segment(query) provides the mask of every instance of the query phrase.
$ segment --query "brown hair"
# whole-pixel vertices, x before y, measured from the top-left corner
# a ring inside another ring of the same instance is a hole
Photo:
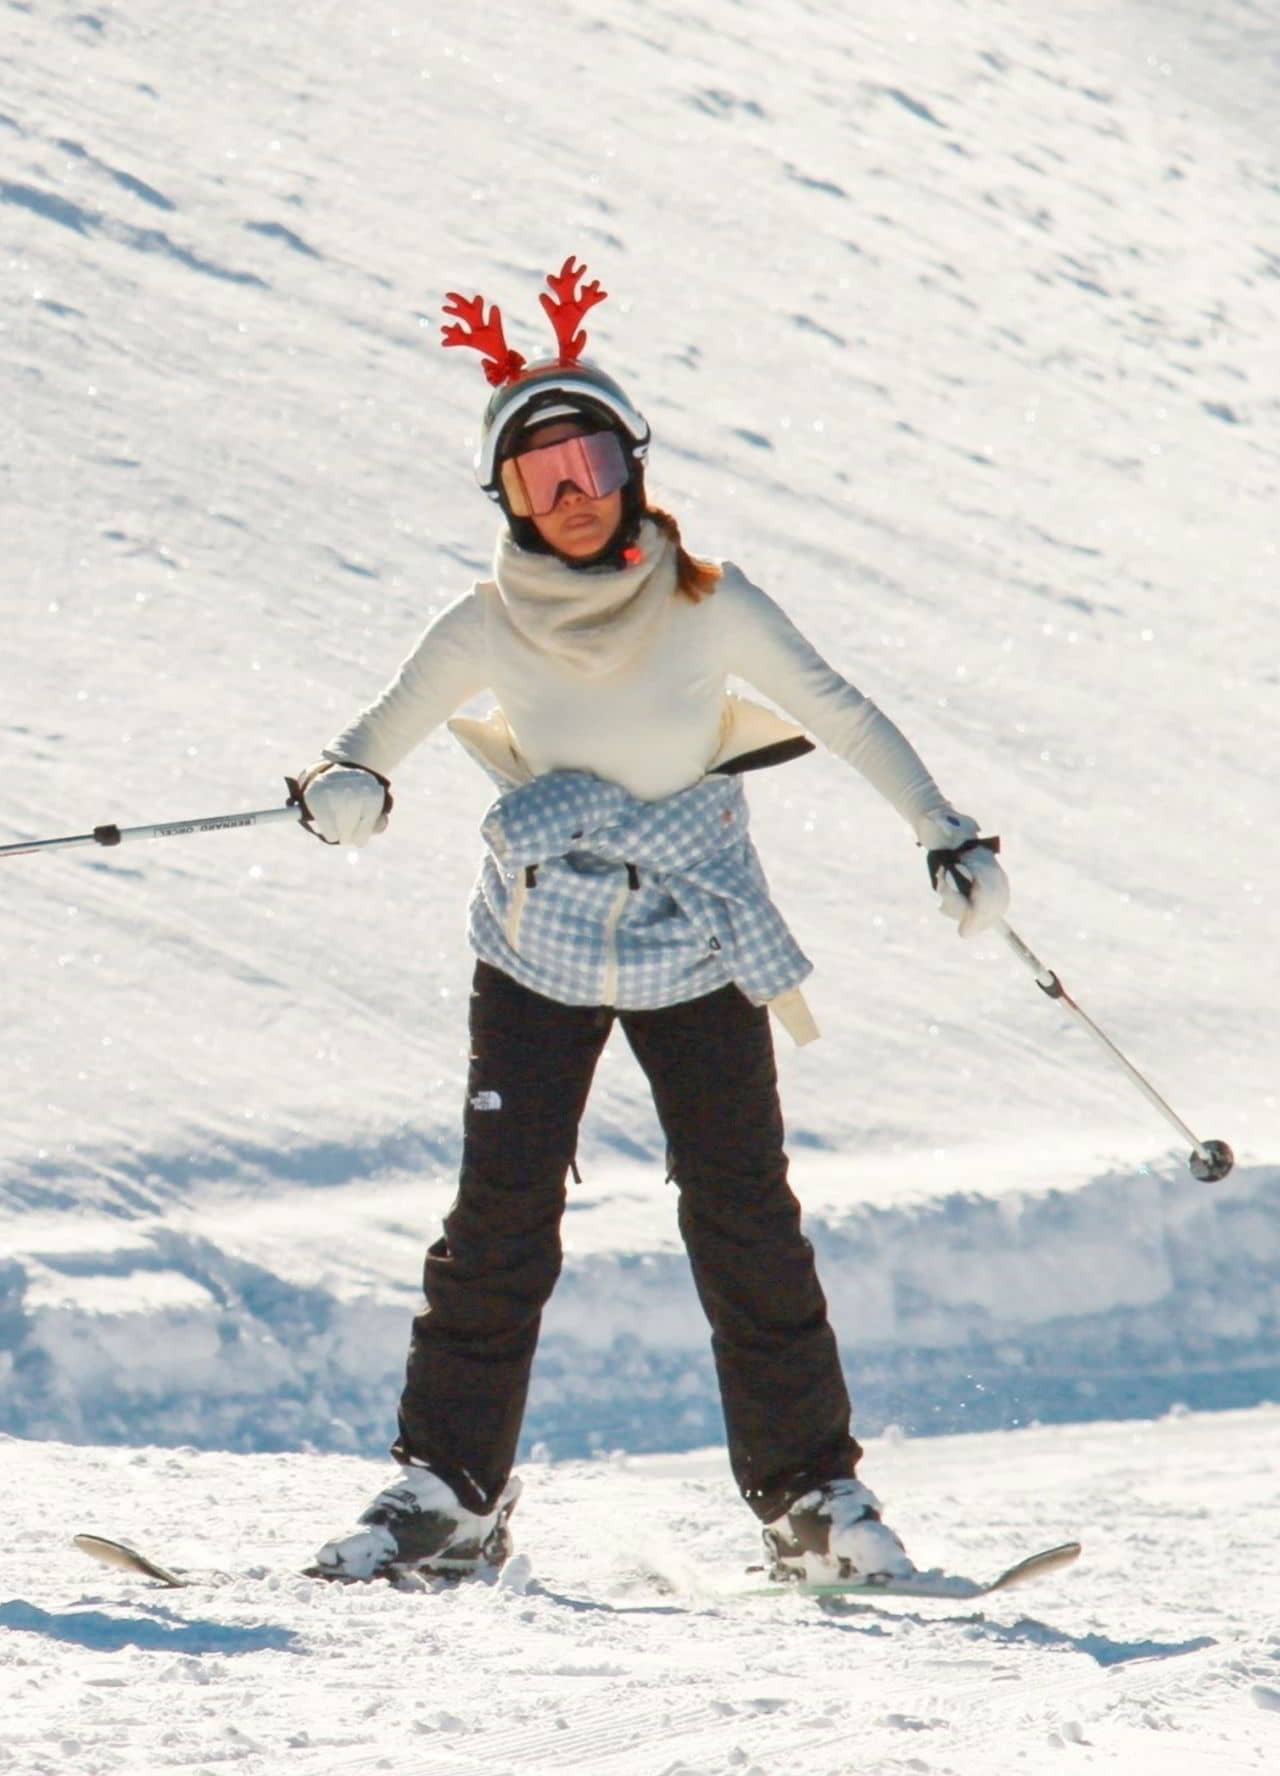
[[[645,513],[676,546],[677,591],[694,603],[713,593],[722,575],[721,567],[713,563],[693,556],[683,547],[679,525],[674,516],[662,509],[649,505]]]

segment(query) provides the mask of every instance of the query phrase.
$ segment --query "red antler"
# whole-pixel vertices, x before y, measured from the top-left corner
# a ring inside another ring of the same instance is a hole
[[[490,384],[497,387],[516,379],[526,362],[522,355],[508,348],[504,337],[501,314],[496,304],[491,306],[488,321],[484,315],[484,299],[481,295],[468,299],[455,292],[449,292],[444,305],[444,313],[457,317],[458,324],[442,327],[442,343],[445,347],[466,346],[481,352],[485,358],[485,374]]]
[[[546,280],[555,297],[541,294],[540,301],[554,328],[560,347],[560,364],[565,365],[576,363],[586,346],[586,334],[579,329],[579,323],[591,308],[606,299],[607,294],[595,280],[577,292],[575,286],[586,273],[585,266],[577,267],[571,254],[558,275],[549,274]]]

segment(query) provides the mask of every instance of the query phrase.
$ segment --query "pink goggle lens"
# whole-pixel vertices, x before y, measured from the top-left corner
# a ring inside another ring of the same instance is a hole
[[[575,436],[510,457],[501,465],[501,482],[513,515],[520,517],[543,516],[551,512],[564,485],[572,485],[592,500],[602,498],[624,486],[628,478],[628,464],[620,441],[613,432],[606,431],[583,436]]]

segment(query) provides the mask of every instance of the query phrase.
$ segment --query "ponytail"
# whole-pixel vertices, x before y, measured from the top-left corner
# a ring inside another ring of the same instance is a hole
[[[714,591],[722,575],[722,569],[714,563],[694,557],[683,546],[678,522],[671,514],[659,508],[648,506],[646,516],[676,545],[677,590],[692,602],[699,602]]]

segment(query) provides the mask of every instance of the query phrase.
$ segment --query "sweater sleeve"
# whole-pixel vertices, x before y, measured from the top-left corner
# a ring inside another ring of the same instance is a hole
[[[325,759],[361,765],[389,777],[400,761],[450,714],[489,683],[490,667],[481,590],[478,586],[454,602],[435,618],[379,697],[341,731],[324,748]]]
[[[725,600],[720,619],[726,624],[729,670],[751,683],[818,738],[829,749],[858,770],[918,834],[929,816],[949,812],[950,806],[924,764],[896,725],[839,673],[818,652],[779,606],[731,563],[725,563],[723,581],[713,597]]]

